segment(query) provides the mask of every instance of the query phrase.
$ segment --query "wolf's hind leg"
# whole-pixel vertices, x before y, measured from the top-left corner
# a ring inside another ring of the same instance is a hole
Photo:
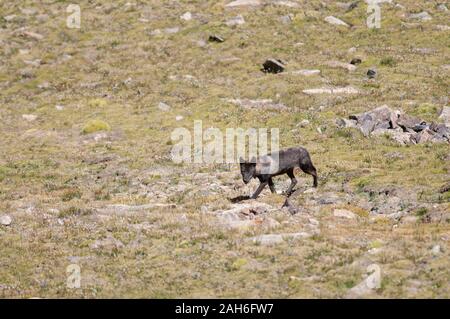
[[[297,181],[294,174],[294,170],[292,167],[287,173],[287,174],[290,178],[291,179],[291,183],[287,191],[286,190],[286,195],[289,196],[292,194],[293,189],[297,183]]]
[[[308,162],[310,163],[300,163],[300,166],[301,170],[307,174],[312,175],[313,177],[313,187],[317,187],[318,185],[318,177],[316,169],[310,161]]]

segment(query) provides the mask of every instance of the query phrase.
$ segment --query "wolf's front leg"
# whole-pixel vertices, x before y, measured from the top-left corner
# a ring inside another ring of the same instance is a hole
[[[261,183],[257,189],[251,197],[251,199],[256,199],[264,188],[268,183],[269,182],[261,182]]]

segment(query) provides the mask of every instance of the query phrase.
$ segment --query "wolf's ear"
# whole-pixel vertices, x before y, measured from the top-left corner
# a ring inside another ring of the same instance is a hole
[[[240,164],[242,164],[246,163],[245,159],[240,156],[239,160]]]
[[[255,164],[256,164],[256,160],[255,156],[252,156],[251,161],[250,159],[250,163]]]

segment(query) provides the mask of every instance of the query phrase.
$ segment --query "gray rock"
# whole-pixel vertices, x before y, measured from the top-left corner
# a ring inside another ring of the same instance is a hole
[[[368,120],[364,121],[360,127],[359,127],[361,131],[365,137],[368,137],[370,134],[374,129],[376,124],[376,121],[372,120]]]
[[[293,20],[293,15],[289,14],[287,15],[282,16],[278,19],[280,19],[281,23],[286,24],[286,25],[291,23]]]
[[[350,27],[350,25],[340,19],[337,18],[333,16],[327,16],[324,20],[329,23],[333,25],[341,26]]]
[[[245,24],[245,20],[242,15],[239,15],[235,17],[226,21],[225,24],[230,27],[234,26],[241,25]]]
[[[347,70],[351,72],[356,70],[358,68],[354,65],[349,63],[346,63],[338,61],[329,61],[325,63],[330,67],[335,68],[342,68]]]
[[[374,79],[377,75],[377,71],[374,69],[369,69],[367,73],[368,78],[370,79]]]
[[[288,74],[295,75],[309,76],[313,75],[317,75],[321,73],[321,71],[317,69],[306,70],[306,69],[304,70],[297,70],[289,72]]]
[[[414,19],[422,21],[427,21],[432,20],[432,18],[430,14],[428,12],[424,11],[423,12],[415,14],[411,14],[409,17],[410,19]]]
[[[405,114],[400,114],[397,123],[405,132],[414,132],[415,127],[424,123],[422,120],[412,116]]]

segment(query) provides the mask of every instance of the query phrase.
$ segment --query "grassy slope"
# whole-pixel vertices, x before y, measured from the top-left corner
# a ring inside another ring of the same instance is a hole
[[[4,296],[123,296],[172,297],[178,296],[313,297],[343,296],[348,289],[360,281],[362,269],[349,267],[377,239],[385,239],[389,247],[379,261],[389,270],[378,296],[407,296],[407,282],[416,279],[424,283],[414,296],[448,296],[448,224],[419,224],[394,233],[390,223],[336,224],[337,229],[323,227],[321,236],[301,245],[291,243],[271,248],[248,245],[242,242],[242,234],[221,231],[211,226],[209,218],[198,213],[201,205],[226,206],[226,200],[216,194],[208,197],[170,193],[169,200],[179,203],[179,209],[127,217],[99,218],[94,214],[64,218],[64,225],[58,224],[58,216],[47,212],[49,208],[101,207],[108,203],[142,203],[149,200],[139,195],[132,182],[161,183],[162,188],[191,183],[190,177],[181,172],[165,180],[149,173],[153,167],[173,167],[168,158],[171,131],[178,126],[193,128],[193,119],[202,119],[204,127],[279,127],[282,146],[302,145],[308,148],[325,182],[348,182],[351,187],[364,186],[376,189],[392,185],[423,195],[423,201],[443,202],[436,191],[449,178],[448,145],[420,145],[401,147],[386,139],[365,139],[357,131],[337,132],[333,119],[386,104],[434,121],[448,96],[449,70],[441,67],[449,61],[449,33],[435,30],[434,25],[447,23],[448,14],[436,10],[433,2],[403,1],[404,11],[383,4],[382,28],[373,32],[365,27],[365,5],[347,13],[334,6],[332,1],[302,1],[299,9],[272,6],[241,11],[247,24],[236,28],[225,27],[223,20],[238,13],[223,8],[224,1],[138,1],[136,6],[124,6],[128,1],[82,1],[82,30],[72,30],[65,27],[65,1],[47,1],[36,6],[34,0],[0,4],[0,17],[16,13],[20,18],[11,23],[0,20],[2,42],[6,44],[1,52],[0,77],[0,131],[2,136],[0,164],[0,211],[11,214],[15,220],[15,227],[1,228],[0,283],[11,288],[0,290]],[[244,111],[226,102],[228,98],[270,98],[288,105],[290,112]],[[287,60],[289,70],[319,68],[322,76],[265,75],[259,71],[260,65],[268,56]],[[110,143],[84,143],[87,137],[80,133],[90,119],[105,120],[118,137]],[[69,256],[80,256],[86,287],[74,292],[65,288],[65,270]],[[357,96],[306,96],[301,90],[325,85],[350,85],[363,89],[365,93]],[[126,249],[105,254],[94,253],[90,248],[92,241],[112,233],[126,245]],[[434,20],[421,23],[423,29],[402,27],[405,11],[430,11]],[[324,66],[327,60],[349,61],[356,55],[365,61],[353,73]],[[331,13],[356,25],[353,30],[342,30],[326,24],[322,19]],[[429,256],[429,246],[446,236],[447,254],[437,259]],[[41,41],[25,39],[12,32],[23,25],[45,36]],[[212,33],[221,34],[227,42],[200,47],[195,43]],[[33,7],[49,16],[41,22],[35,15],[26,18],[18,8]],[[150,31],[175,26],[182,28],[177,34],[152,36]],[[278,219],[290,221],[282,230],[295,230],[302,220],[280,215]],[[370,83],[365,78],[365,71],[372,66],[377,66],[379,77]],[[89,164],[89,159],[113,155],[111,164]],[[218,166],[196,166],[186,170],[214,173]],[[201,16],[184,23],[178,17],[188,10]],[[286,26],[278,21],[279,16],[294,13],[294,22]],[[26,66],[22,60],[42,59],[43,63],[38,69]],[[322,224],[335,223],[325,209],[319,216]],[[395,66],[380,66],[380,60],[391,56],[396,62]],[[173,108],[164,114],[156,107],[161,100]],[[132,224],[152,224],[149,230],[133,231]],[[21,118],[21,114],[35,114],[39,119],[30,123]],[[30,79],[21,78],[20,71],[30,69],[34,76]],[[435,52],[428,54],[417,53],[413,48],[431,48]],[[304,129],[295,127],[304,118],[312,123]],[[230,174],[229,186],[240,183],[235,175]],[[384,155],[397,151],[403,157],[392,159]],[[197,82],[183,80],[182,75],[193,75]],[[269,196],[268,202],[277,204],[283,199]],[[233,264],[241,258],[248,262],[242,266]],[[28,48],[30,53],[22,56],[18,50]],[[241,59],[231,63],[222,60],[231,57]],[[188,214],[188,222],[179,221],[182,214]],[[184,115],[183,121],[175,121],[175,115]],[[37,88],[46,81],[50,89]],[[73,57],[68,61],[62,60],[65,53]],[[356,53],[348,54],[350,47],[357,47]],[[54,105],[63,105],[65,110],[57,111]],[[352,244],[347,243],[346,237],[356,239]],[[202,183],[190,187],[202,190]],[[292,280],[292,276],[312,279]],[[319,125],[324,134],[316,132]]]

